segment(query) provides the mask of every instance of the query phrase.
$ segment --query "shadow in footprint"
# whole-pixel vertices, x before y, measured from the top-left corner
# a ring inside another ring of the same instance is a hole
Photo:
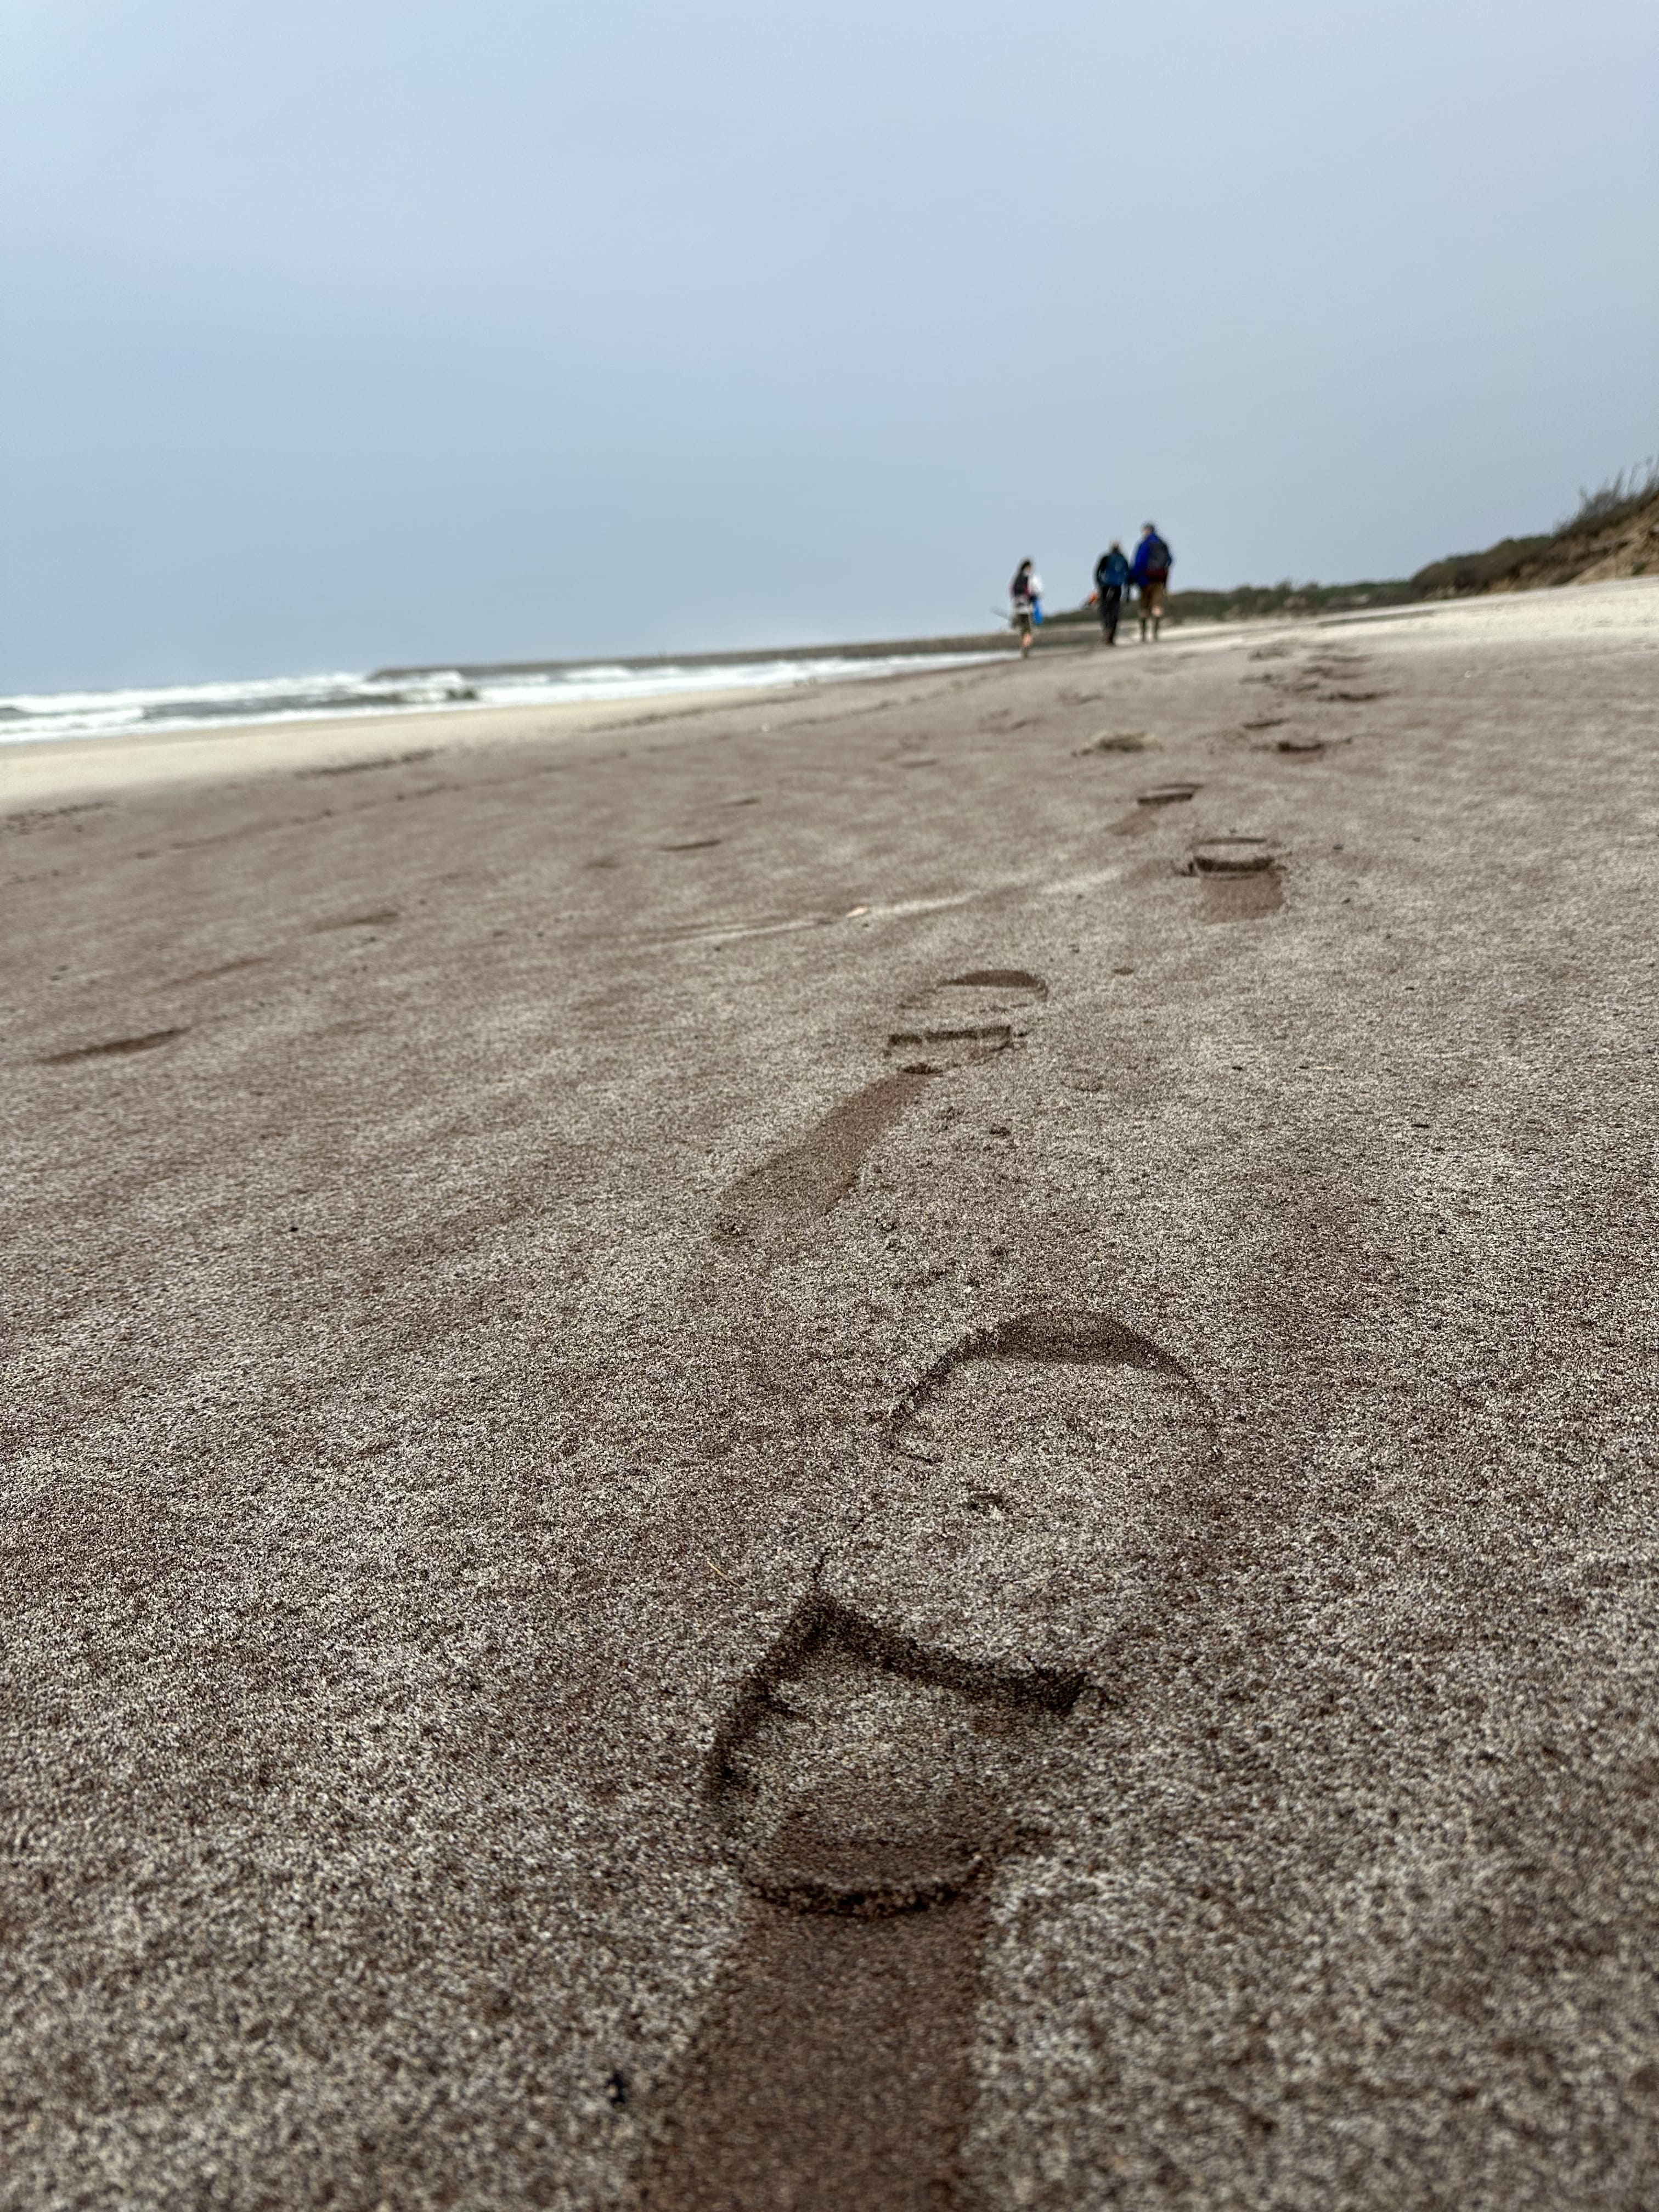
[[[923,1374],[890,1418],[886,1434],[892,1443],[955,1371],[973,1360],[1024,1360],[1060,1364],[1133,1368],[1186,1378],[1186,1370],[1174,1357],[1113,1316],[1093,1310],[1038,1309],[974,1332],[958,1340]]]
[[[129,1055],[158,1048],[187,1032],[182,1024],[149,1033],[104,1041],[37,1056],[39,1064],[48,1066],[65,1065],[97,1057]]]
[[[946,1024],[890,1031],[888,1040],[889,1050],[921,1053],[927,1056],[906,1062],[904,1073],[922,1077],[942,1073],[946,1066],[957,1066],[988,1057],[1010,1048],[1014,1041],[1013,1024],[1006,1021],[981,1021],[953,1025]]]
[[[927,1650],[816,1593],[805,1601],[742,1693],[709,1756],[706,1796],[716,1832],[753,1897],[720,1990],[671,2088],[665,2121],[643,2166],[640,2198],[655,2212],[767,2212],[786,2204],[830,2212],[930,2212],[961,2202],[959,2152],[975,2096],[973,2056],[989,1871],[1020,1839],[1012,1810],[1084,1685],[1079,1675],[987,1668]]]
[[[1128,753],[1145,751],[1149,742],[1144,731],[1101,733],[1076,750],[1075,757],[1081,757],[1095,754]]]
[[[274,955],[240,957],[174,979],[173,988],[181,988],[216,980],[271,963]]]
[[[945,979],[939,988],[952,990],[972,989],[1022,993],[1041,999],[1047,999],[1048,988],[1045,980],[1033,972],[1014,969],[975,969]]]
[[[309,926],[311,933],[324,933],[361,927],[381,927],[397,921],[399,918],[399,909],[387,908],[351,915],[317,921]]]
[[[889,1032],[888,1050],[921,1055],[907,1062],[911,1073],[932,1073],[990,1057],[1012,1047],[1020,1034],[1018,1018],[1033,1002],[1048,998],[1048,985],[1042,977],[1024,969],[986,968],[969,970],[944,979],[904,1003],[921,1015],[915,1023]]]

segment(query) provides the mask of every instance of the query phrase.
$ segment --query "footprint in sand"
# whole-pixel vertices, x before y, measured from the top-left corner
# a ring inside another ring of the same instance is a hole
[[[1081,1679],[1015,1675],[935,1659],[818,1595],[805,1603],[744,1694],[709,1762],[710,1820],[751,1894],[722,1986],[664,2100],[664,2122],[645,2162],[639,2199],[652,2212],[769,2212],[790,2204],[821,2212],[890,2212],[953,2204],[957,2153],[973,2110],[975,2034],[991,1869],[1015,1842],[1009,1815],[1081,1690]]]
[[[976,969],[947,978],[904,1004],[902,1011],[915,1018],[889,1031],[887,1045],[890,1054],[907,1056],[910,1072],[931,1075],[1010,1049],[1024,1032],[1022,1017],[1032,1006],[1048,997],[1047,981],[1031,971],[1014,969]]]
[[[823,2212],[915,2212],[964,2201],[961,2148],[974,2108],[975,2020],[991,1887],[1000,1860],[1041,1840],[1021,1828],[1021,1810],[1091,1678],[1107,1670],[1111,1637],[1208,1472],[1214,1448],[1207,1414],[1180,1363],[1111,1316],[1037,1311],[963,1339],[927,1371],[888,1424],[890,1482],[854,1543],[836,1558],[738,1697],[708,1760],[706,1791],[712,1828],[751,1895],[723,1984],[672,2084],[642,2170],[641,2201],[655,2212],[748,2212],[793,2203]]]
[[[1147,750],[1148,739],[1145,732],[1102,732],[1076,750],[1075,757],[1081,757],[1091,755],[1139,752]]]
[[[798,1240],[855,1187],[865,1158],[880,1138],[918,1098],[928,1079],[921,1073],[899,1073],[884,1077],[834,1106],[804,1137],[739,1177],[724,1194],[714,1219],[714,1236],[726,1246],[750,1250],[770,1261],[783,1257]]]
[[[418,764],[434,757],[436,748],[427,747],[396,754],[343,763],[327,763],[294,771],[296,779],[345,776],[391,768]]]
[[[1202,884],[1200,921],[1206,923],[1225,923],[1260,919],[1278,910],[1284,904],[1280,863],[1266,838],[1237,835],[1213,838],[1195,844],[1182,872],[1195,876]]]
[[[1366,688],[1353,688],[1357,679],[1364,683],[1369,678],[1370,665],[1367,655],[1327,653],[1309,662],[1305,677],[1330,687],[1316,694],[1320,703],[1366,703],[1389,696],[1386,691],[1367,683]]]
[[[172,988],[180,988],[218,980],[261,966],[271,963],[274,955],[250,955],[228,960],[173,979]]]
[[[322,933],[360,928],[386,927],[399,920],[399,910],[394,908],[385,908],[357,914],[316,921],[308,926],[312,933]]]
[[[1137,794],[1134,805],[1109,825],[1111,834],[1124,837],[1143,836],[1158,827],[1164,809],[1191,803],[1203,787],[1195,781],[1174,781],[1153,787]]]
[[[728,1248],[747,1249],[770,1261],[782,1257],[856,1185],[864,1160],[877,1142],[920,1097],[930,1079],[953,1068],[994,1057],[1018,1043],[1030,1009],[1048,995],[1043,978],[1021,969],[973,969],[943,980],[902,1005],[910,1020],[888,1031],[885,1049],[892,1071],[836,1103],[809,1132],[728,1186],[716,1212],[714,1233]]]
[[[925,1373],[887,1425],[890,1480],[879,1506],[822,1577],[826,1594],[928,1649],[939,1639],[979,1665],[1072,1668],[1097,1656],[1114,1630],[1127,1562],[1148,1552],[1209,1449],[1208,1421],[1188,1375],[1169,1353],[1109,1315],[1044,1310],[1018,1316],[960,1340]]]

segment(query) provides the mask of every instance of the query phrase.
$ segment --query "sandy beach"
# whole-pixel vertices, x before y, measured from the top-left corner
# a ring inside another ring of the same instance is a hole
[[[5,932],[7,1755],[2,2203],[16,2206],[770,2209],[1408,2206],[1626,2212],[1659,2199],[1659,1448],[1655,1380],[1652,1005],[1659,968],[1659,578],[1321,622],[1249,626],[811,690],[9,747],[0,757]]]
[[[231,726],[0,745],[0,805],[9,814],[163,789],[299,775],[325,778],[363,769],[416,766],[441,753],[464,757],[505,744],[559,739],[570,734],[643,726],[662,717],[720,709],[745,700],[744,693],[703,693],[659,699],[319,717]]]

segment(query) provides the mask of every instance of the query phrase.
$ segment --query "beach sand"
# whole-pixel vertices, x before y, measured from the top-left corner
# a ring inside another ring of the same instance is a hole
[[[1299,2207],[1632,2208],[1659,2198],[1659,1524],[1652,1286],[1659,583],[1639,580],[1327,624],[1252,628],[743,701],[394,719],[5,755],[7,1486],[4,2203],[19,2207]]]

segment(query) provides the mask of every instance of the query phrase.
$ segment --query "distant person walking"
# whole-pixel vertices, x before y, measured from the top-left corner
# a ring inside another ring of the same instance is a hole
[[[1022,656],[1030,653],[1034,629],[1042,621],[1041,599],[1042,586],[1031,559],[1020,562],[1009,587],[1012,623],[1019,635]]]
[[[1101,556],[1094,569],[1096,596],[1105,645],[1115,647],[1123,596],[1131,579],[1130,564],[1119,540],[1113,540],[1109,550]]]
[[[1146,523],[1131,568],[1131,577],[1138,590],[1139,635],[1142,642],[1146,641],[1150,624],[1152,641],[1156,642],[1165,607],[1169,574],[1173,565],[1173,554],[1152,522]]]

